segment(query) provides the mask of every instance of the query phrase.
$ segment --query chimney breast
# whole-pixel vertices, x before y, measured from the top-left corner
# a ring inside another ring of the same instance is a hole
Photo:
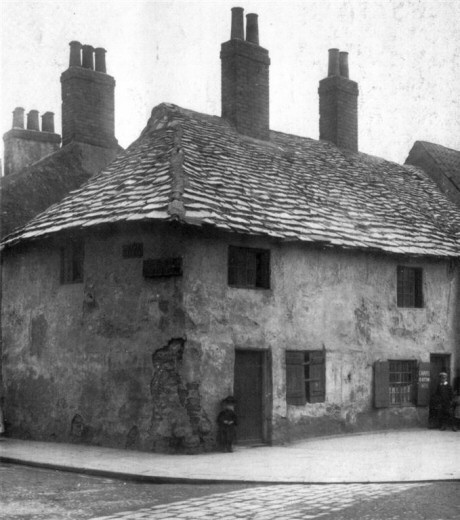
[[[24,129],[24,112],[25,112],[24,108],[20,107],[16,107],[13,112],[13,120],[12,127],[15,128],[19,128]]]
[[[54,114],[55,113],[47,111],[49,112],[45,112],[42,116],[42,131],[45,132],[49,132],[54,133]]]
[[[24,109],[18,106],[13,112],[13,128],[6,132],[3,137],[4,143],[4,175],[16,174],[46,156],[58,150],[61,141],[60,136],[54,133],[54,129],[42,132],[39,131],[39,114],[38,110],[31,110],[27,115],[27,128],[24,128]],[[48,113],[52,115],[50,111],[42,115],[42,125],[43,131],[47,126]]]
[[[95,70],[99,72],[106,73],[106,62],[105,58],[106,50],[103,48],[96,48],[95,51]]]
[[[69,45],[70,45],[70,50],[69,67],[75,66],[80,67],[81,67],[81,50],[82,46],[80,42],[76,41],[72,41]]]
[[[36,110],[30,110],[28,114],[27,115],[27,129],[30,130],[34,130],[39,131],[39,112]]]
[[[231,32],[231,39],[237,39],[244,40],[244,12],[243,8],[239,7],[235,7],[231,9],[232,13]]]
[[[94,68],[94,61],[93,59],[94,49],[92,46],[88,45],[83,45],[82,48],[82,67],[88,69],[93,70]]]
[[[246,15],[247,22],[246,29],[246,41],[259,45],[258,19],[258,15],[253,13],[249,13],[251,14]]]
[[[115,82],[114,78],[106,73],[106,51],[102,48],[95,49],[90,45],[82,45],[82,67],[71,66],[61,74],[62,108],[62,142],[63,146],[75,141],[105,148],[116,148],[118,144],[115,135],[115,107],[114,98]],[[78,47],[78,42],[71,42],[71,50]],[[95,54],[96,70],[94,70],[93,59]]]
[[[238,132],[259,139],[269,139],[269,70],[270,60],[267,50],[258,45],[257,15],[251,13],[247,17],[246,40],[243,39],[243,9],[235,7],[232,11],[232,24],[231,39],[221,45],[221,53],[222,117],[232,124]]]
[[[329,141],[342,148],[358,152],[358,84],[348,78],[348,52],[341,52],[337,49],[329,49],[329,58],[328,76],[320,81],[319,88],[320,139]]]

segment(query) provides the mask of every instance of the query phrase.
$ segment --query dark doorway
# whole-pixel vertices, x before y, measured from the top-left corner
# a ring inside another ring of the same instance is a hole
[[[260,443],[267,441],[266,422],[266,406],[267,386],[267,352],[263,351],[249,350],[235,350],[235,357],[234,384],[234,395],[236,399],[236,412],[238,417],[237,442],[244,444]]]
[[[430,393],[431,397],[435,392],[439,381],[439,372],[447,372],[449,380],[450,383],[450,354],[430,354]]]

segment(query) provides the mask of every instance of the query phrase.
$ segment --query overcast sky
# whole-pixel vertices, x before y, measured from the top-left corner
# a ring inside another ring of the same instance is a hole
[[[193,110],[220,115],[220,44],[230,37],[230,8],[236,5],[259,15],[260,44],[270,51],[270,120],[272,129],[318,139],[318,81],[327,75],[327,50],[333,46],[349,52],[350,78],[359,83],[359,147],[361,151],[403,163],[415,140],[427,140],[460,150],[460,1],[354,1],[196,1],[62,1],[2,1],[1,5],[2,43],[2,101],[1,114],[2,134],[11,128],[12,110],[17,106],[56,113],[56,131],[60,133],[60,75],[68,66],[69,42],[75,40],[107,50],[107,72],[116,78],[116,137],[125,148],[141,133],[153,107],[162,102],[170,102]]]

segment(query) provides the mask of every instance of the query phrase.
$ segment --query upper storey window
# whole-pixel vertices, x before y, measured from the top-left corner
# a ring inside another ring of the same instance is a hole
[[[61,269],[60,278],[62,284],[73,283],[79,283],[83,282],[84,245],[83,240],[73,240],[68,242],[65,246],[61,248]]]
[[[265,249],[248,248],[244,247],[229,246],[228,255],[228,284],[231,286],[245,288],[261,288],[266,289],[270,288],[270,251]]]
[[[398,307],[406,307],[419,308],[423,307],[423,273],[421,268],[402,266],[397,266],[397,303]]]

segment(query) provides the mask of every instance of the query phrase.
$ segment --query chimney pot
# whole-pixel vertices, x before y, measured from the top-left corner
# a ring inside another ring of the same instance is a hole
[[[24,129],[24,108],[20,107],[16,107],[13,112],[13,122],[12,127],[15,128],[19,128]]]
[[[348,52],[340,52],[339,55],[339,60],[340,76],[341,76],[348,79],[349,77],[348,55]]]
[[[94,59],[93,61],[94,48],[90,45],[83,45],[82,48],[82,67],[87,69],[94,70]]]
[[[54,113],[48,111],[41,116],[42,118],[42,131],[45,132],[49,132],[54,133],[55,129],[54,128]]]
[[[340,75],[339,54],[339,49],[334,48],[329,50],[328,76],[338,76]]]
[[[258,19],[258,14],[251,13],[246,15],[247,22],[246,29],[246,41],[259,45]]]
[[[231,9],[232,13],[231,34],[231,39],[237,39],[244,40],[244,9],[240,7],[234,7]]]
[[[104,48],[96,48],[95,51],[95,70],[99,72],[106,73],[106,61],[105,57],[106,51]]]
[[[76,41],[73,41],[69,43],[70,47],[70,52],[69,67],[75,66],[80,67],[81,67],[81,50],[82,46],[80,42]]]
[[[31,110],[27,115],[27,129],[30,130],[34,130],[39,131],[39,114],[38,110]]]

